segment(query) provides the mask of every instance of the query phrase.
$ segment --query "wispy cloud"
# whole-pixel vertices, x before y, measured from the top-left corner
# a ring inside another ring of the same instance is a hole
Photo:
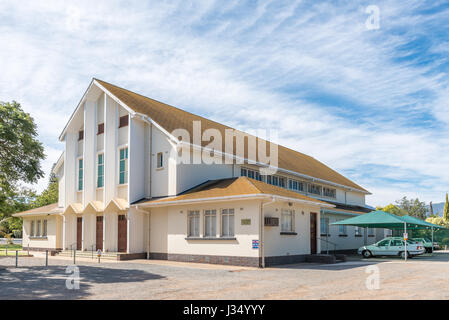
[[[449,126],[448,47],[449,7],[445,2],[397,1],[375,1],[380,10],[380,30],[367,30],[365,26],[367,1],[353,2],[283,1],[230,1],[226,2],[202,1],[153,2],[89,1],[1,1],[0,6],[0,100],[19,100],[38,122],[40,135],[46,146],[48,157],[45,163],[46,170],[56,161],[62,146],[56,139],[93,75],[154,98],[242,129],[267,127],[279,130],[279,143],[313,156],[345,174],[374,193],[367,201],[371,204],[386,204],[404,195],[417,196],[427,201],[440,201],[449,187]],[[38,188],[47,184],[43,179]]]

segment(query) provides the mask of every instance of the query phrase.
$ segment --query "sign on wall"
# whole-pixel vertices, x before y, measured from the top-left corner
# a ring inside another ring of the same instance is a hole
[[[251,219],[241,219],[241,225],[251,225]]]
[[[259,249],[259,240],[252,240],[252,248],[255,249]]]

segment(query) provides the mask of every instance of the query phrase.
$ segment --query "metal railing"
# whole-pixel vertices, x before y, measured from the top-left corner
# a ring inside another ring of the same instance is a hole
[[[334,246],[334,254],[336,254],[336,252],[337,244],[328,240],[329,239],[321,238],[319,237],[318,239]],[[327,244],[326,249],[327,254],[329,254],[329,247]]]

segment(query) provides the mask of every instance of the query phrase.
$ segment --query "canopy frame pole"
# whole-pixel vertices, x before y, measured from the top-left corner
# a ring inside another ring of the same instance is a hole
[[[431,245],[432,243],[431,251],[431,255],[433,255],[434,251],[434,228],[432,225],[432,238],[431,243],[432,241]]]
[[[407,240],[405,239],[405,235],[407,232],[407,225],[405,221],[404,223],[404,237],[403,235],[405,246],[405,255],[404,253],[405,259],[405,263],[407,260],[407,254],[408,256],[407,249]]]

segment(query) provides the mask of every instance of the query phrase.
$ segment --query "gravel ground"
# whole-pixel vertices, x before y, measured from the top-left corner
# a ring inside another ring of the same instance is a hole
[[[331,265],[309,264],[298,264],[264,269],[195,264],[149,260],[139,260],[127,262],[104,261],[100,264],[87,260],[78,259],[77,264],[80,275],[80,289],[70,290],[66,288],[66,279],[71,275],[66,273],[66,267],[72,263],[70,259],[51,256],[48,269],[44,267],[45,259],[41,257],[21,258],[19,268],[14,267],[15,259],[7,257],[0,258],[0,300],[9,299],[240,299],[248,300],[263,299],[449,299],[449,252],[438,252],[432,258],[428,255],[417,257],[405,262],[397,258],[361,260],[357,257],[351,257],[348,262]],[[376,266],[379,273],[379,289],[367,290],[366,281],[373,273],[367,273],[368,266]]]

